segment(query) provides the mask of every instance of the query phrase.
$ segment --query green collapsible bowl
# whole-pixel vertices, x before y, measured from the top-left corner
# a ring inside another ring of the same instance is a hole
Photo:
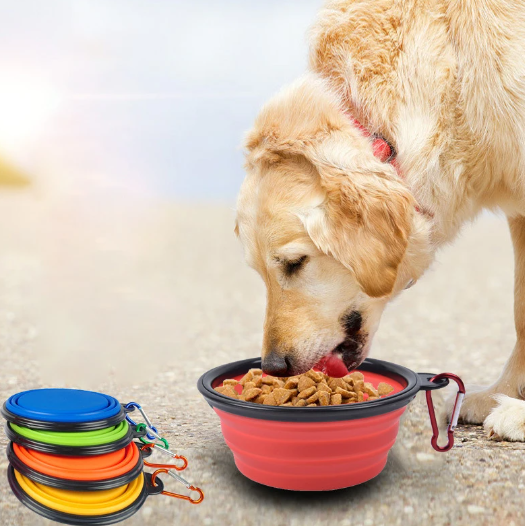
[[[117,425],[94,431],[70,432],[39,430],[21,426],[11,423],[6,424],[5,431],[8,438],[12,441],[27,448],[47,453],[63,455],[80,456],[98,455],[113,452],[123,448],[130,444],[133,439],[144,435],[146,431],[138,432],[129,425],[127,421],[122,421]]]

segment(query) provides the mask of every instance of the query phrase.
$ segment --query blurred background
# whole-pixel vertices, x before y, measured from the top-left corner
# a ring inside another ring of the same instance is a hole
[[[47,2],[23,0],[5,5],[0,43],[0,150],[30,174],[32,180],[60,192],[99,198],[152,198],[232,201],[242,178],[241,138],[262,103],[277,89],[303,72],[306,64],[306,31],[322,1],[318,0],[222,1],[196,1],[78,0],[51,0]]]
[[[241,265],[242,255],[232,233],[235,197],[243,177],[242,138],[264,101],[280,87],[300,75],[306,67],[306,33],[321,0],[214,1],[60,0],[21,0],[15,3],[2,1],[2,30],[0,36],[0,201],[5,220],[0,239],[0,273],[4,283],[4,304],[8,321],[22,318],[32,339],[22,363],[34,359],[42,380],[54,383],[94,385],[109,372],[124,382],[149,365],[153,370],[161,365],[137,359],[145,352],[155,352],[169,363],[184,358],[183,348],[194,351],[196,326],[206,315],[211,297],[218,312],[224,311],[223,294],[235,294],[233,265]],[[260,336],[264,298],[262,293],[248,308],[257,309],[255,335]],[[206,329],[210,332],[219,321],[212,314]],[[13,338],[13,326],[7,325],[5,337]],[[8,354],[20,353],[20,342]],[[237,307],[226,309],[235,318]]]

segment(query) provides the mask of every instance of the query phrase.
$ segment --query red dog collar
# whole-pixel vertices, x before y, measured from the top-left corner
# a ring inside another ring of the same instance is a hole
[[[355,127],[359,129],[365,137],[372,138],[372,147],[374,155],[377,158],[381,161],[392,165],[400,178],[404,179],[400,171],[396,156],[398,154],[393,146],[389,141],[379,134],[373,134],[356,119],[354,117],[350,117]],[[417,205],[416,204],[415,210],[420,213],[424,214],[431,218],[434,217],[433,213]]]
[[[356,118],[352,118],[353,123],[363,134],[366,138],[373,137],[372,146],[374,155],[383,162],[387,162],[392,164],[399,174],[399,169],[395,161],[397,153],[395,149],[388,140],[387,140],[382,136],[378,134],[371,134]]]

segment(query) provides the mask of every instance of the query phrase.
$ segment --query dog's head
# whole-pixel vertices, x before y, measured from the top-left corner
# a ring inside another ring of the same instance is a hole
[[[426,221],[416,216],[414,199],[391,165],[380,162],[373,154],[371,144],[341,111],[338,100],[318,78],[307,77],[279,95],[263,109],[247,139],[247,174],[238,199],[236,230],[244,246],[247,261],[262,276],[267,288],[267,305],[262,356],[264,371],[281,376],[303,373],[324,357],[335,351],[349,368],[355,368],[365,359],[386,302],[410,282],[418,279],[431,260]]]

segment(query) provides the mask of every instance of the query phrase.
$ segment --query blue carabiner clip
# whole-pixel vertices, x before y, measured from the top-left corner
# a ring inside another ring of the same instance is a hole
[[[148,428],[158,435],[158,431],[156,427],[152,425],[152,424],[145,412],[143,410],[140,404],[134,402],[130,402],[124,405],[124,408],[132,412],[136,409],[140,412],[144,419]],[[138,424],[126,413],[126,419],[131,425],[135,426]],[[146,437],[150,440],[155,440],[155,436],[149,433],[147,433]]]

